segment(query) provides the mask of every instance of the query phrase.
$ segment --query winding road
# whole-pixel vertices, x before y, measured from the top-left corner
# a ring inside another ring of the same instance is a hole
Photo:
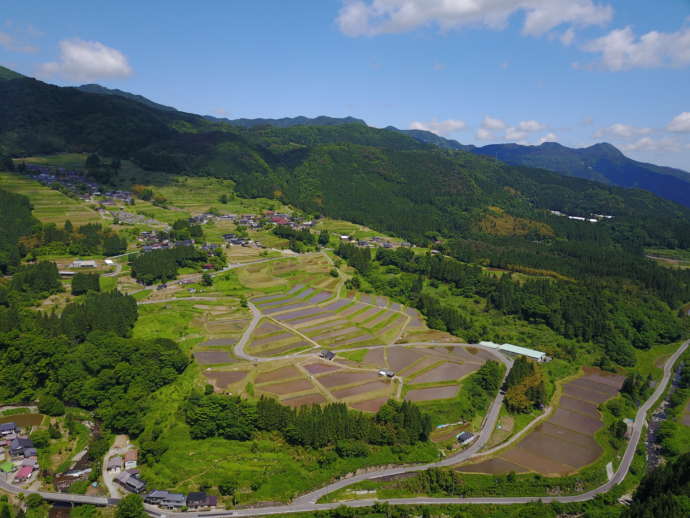
[[[556,502],[566,503],[587,501],[609,491],[624,480],[629,471],[646,422],[648,412],[663,394],[673,374],[673,366],[690,344],[690,340],[679,346],[664,364],[663,375],[649,399],[638,409],[628,445],[616,472],[605,484],[581,494],[568,496],[443,498],[424,497],[387,499],[381,500],[368,499],[322,504],[315,503],[322,497],[340,489],[362,481],[421,471],[431,468],[451,466],[505,447],[506,443],[485,452],[479,452],[487,443],[496,425],[503,401],[503,396],[500,392],[492,403],[486,415],[480,432],[474,442],[466,449],[433,463],[377,469],[337,480],[323,487],[300,496],[289,504],[233,510],[221,510],[193,513],[167,512],[151,506],[145,506],[151,516],[168,518],[203,517],[256,516],[329,510],[342,505],[353,507],[366,507],[378,502],[385,502],[393,505],[490,504],[524,504],[539,501],[547,503]],[[263,315],[251,302],[247,304],[253,315],[251,322],[234,348],[235,355],[251,362],[274,361],[277,358],[260,358],[247,354],[244,349]],[[47,500],[76,504],[86,503],[100,506],[117,504],[117,499],[60,493],[36,492]],[[15,494],[22,492],[26,494],[33,493],[8,483],[0,475],[0,489]],[[467,346],[468,344],[415,343],[403,345],[424,345]],[[497,358],[509,367],[512,361],[496,353]],[[280,358],[294,358],[305,355],[301,353]],[[230,265],[225,270],[247,265]]]

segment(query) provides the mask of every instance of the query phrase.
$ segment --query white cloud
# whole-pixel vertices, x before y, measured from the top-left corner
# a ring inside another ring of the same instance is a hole
[[[635,142],[623,146],[623,149],[627,151],[656,151],[677,152],[681,150],[682,146],[675,139],[670,137],[659,139],[654,139],[650,137],[643,137]]]
[[[466,128],[466,123],[463,121],[450,119],[443,121],[438,121],[434,120],[427,122],[413,121],[408,128],[413,129],[429,131],[439,135],[443,136],[462,130]]]
[[[124,54],[99,42],[76,39],[60,41],[60,61],[41,64],[40,73],[45,76],[59,75],[71,80],[82,81],[88,81],[105,78],[129,77],[133,72]]]
[[[436,25],[443,31],[468,25],[483,26],[495,29],[503,28],[512,14],[524,12],[523,34],[538,36],[563,24],[585,26],[606,24],[612,18],[613,10],[610,6],[597,4],[590,0],[345,0],[337,18],[337,22],[342,32],[353,37],[405,32],[423,26]]]
[[[566,46],[570,46],[574,40],[575,36],[575,31],[573,27],[569,27],[560,37],[560,40],[562,44]]]
[[[599,129],[594,134],[594,138],[600,138],[606,136],[612,136],[626,138],[642,135],[646,135],[652,132],[651,128],[637,127],[620,123],[615,123],[608,127]]]
[[[539,144],[542,144],[546,142],[555,142],[558,140],[558,136],[552,132],[550,132],[540,138],[539,140]]]
[[[673,132],[690,132],[690,112],[683,112],[678,115],[667,125],[666,130]]]
[[[37,52],[38,48],[32,45],[25,44],[19,41],[13,36],[9,33],[0,31],[0,47],[8,51],[16,52],[29,53]]]
[[[685,27],[674,33],[666,33],[654,31],[649,32],[637,38],[630,26],[625,28],[613,30],[607,35],[589,42],[582,48],[587,51],[601,54],[601,65],[612,71],[618,71],[636,68],[681,67],[690,65],[690,27]]]
[[[509,127],[506,131],[505,135],[505,139],[511,141],[524,141],[528,135],[528,131],[523,131],[513,127]]]
[[[484,128],[480,128],[476,131],[475,136],[475,138],[479,140],[490,140],[494,138],[494,137],[493,133],[489,130]]]
[[[501,130],[506,128],[507,124],[501,119],[493,118],[489,116],[485,116],[481,124],[481,128],[488,130]]]
[[[547,126],[535,120],[529,120],[527,121],[522,121],[516,126],[519,130],[527,132],[534,132],[543,130]]]

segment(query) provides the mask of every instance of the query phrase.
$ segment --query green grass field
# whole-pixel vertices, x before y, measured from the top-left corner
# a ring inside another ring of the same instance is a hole
[[[45,223],[55,223],[61,226],[68,219],[76,226],[92,223],[105,223],[97,212],[90,208],[83,202],[70,198],[58,191],[46,187],[35,181],[17,174],[5,172],[0,172],[0,188],[27,196],[30,200],[34,208],[33,214],[36,218]]]

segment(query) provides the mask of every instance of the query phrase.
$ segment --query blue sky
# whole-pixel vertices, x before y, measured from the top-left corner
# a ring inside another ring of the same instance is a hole
[[[142,2],[3,0],[0,15],[0,64],[62,86],[93,82],[134,92],[189,112],[231,117],[336,116],[352,115],[366,120],[369,125],[426,128],[464,143],[485,144],[510,141],[533,144],[552,139],[576,147],[609,140],[634,158],[690,170],[690,0],[665,0],[661,2],[630,0],[241,0],[192,3],[174,0]]]

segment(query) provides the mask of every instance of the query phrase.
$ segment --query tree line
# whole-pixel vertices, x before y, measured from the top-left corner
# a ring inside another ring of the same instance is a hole
[[[132,276],[142,283],[149,285],[157,281],[166,282],[175,279],[177,275],[178,268],[184,267],[195,266],[208,260],[208,256],[202,251],[197,249],[193,246],[180,246],[175,248],[155,250],[135,255],[130,261],[132,272]]]
[[[237,397],[214,394],[196,394],[191,395],[185,406],[185,418],[193,438],[202,439],[216,436],[236,440],[249,440],[254,432],[261,430],[279,432],[288,443],[313,448],[334,446],[346,440],[376,445],[411,444],[421,441],[426,441],[431,431],[430,417],[422,412],[414,403],[389,401],[373,416],[350,410],[342,403],[331,403],[324,406],[313,405],[293,408],[282,405],[274,399],[263,397],[255,404]]]

